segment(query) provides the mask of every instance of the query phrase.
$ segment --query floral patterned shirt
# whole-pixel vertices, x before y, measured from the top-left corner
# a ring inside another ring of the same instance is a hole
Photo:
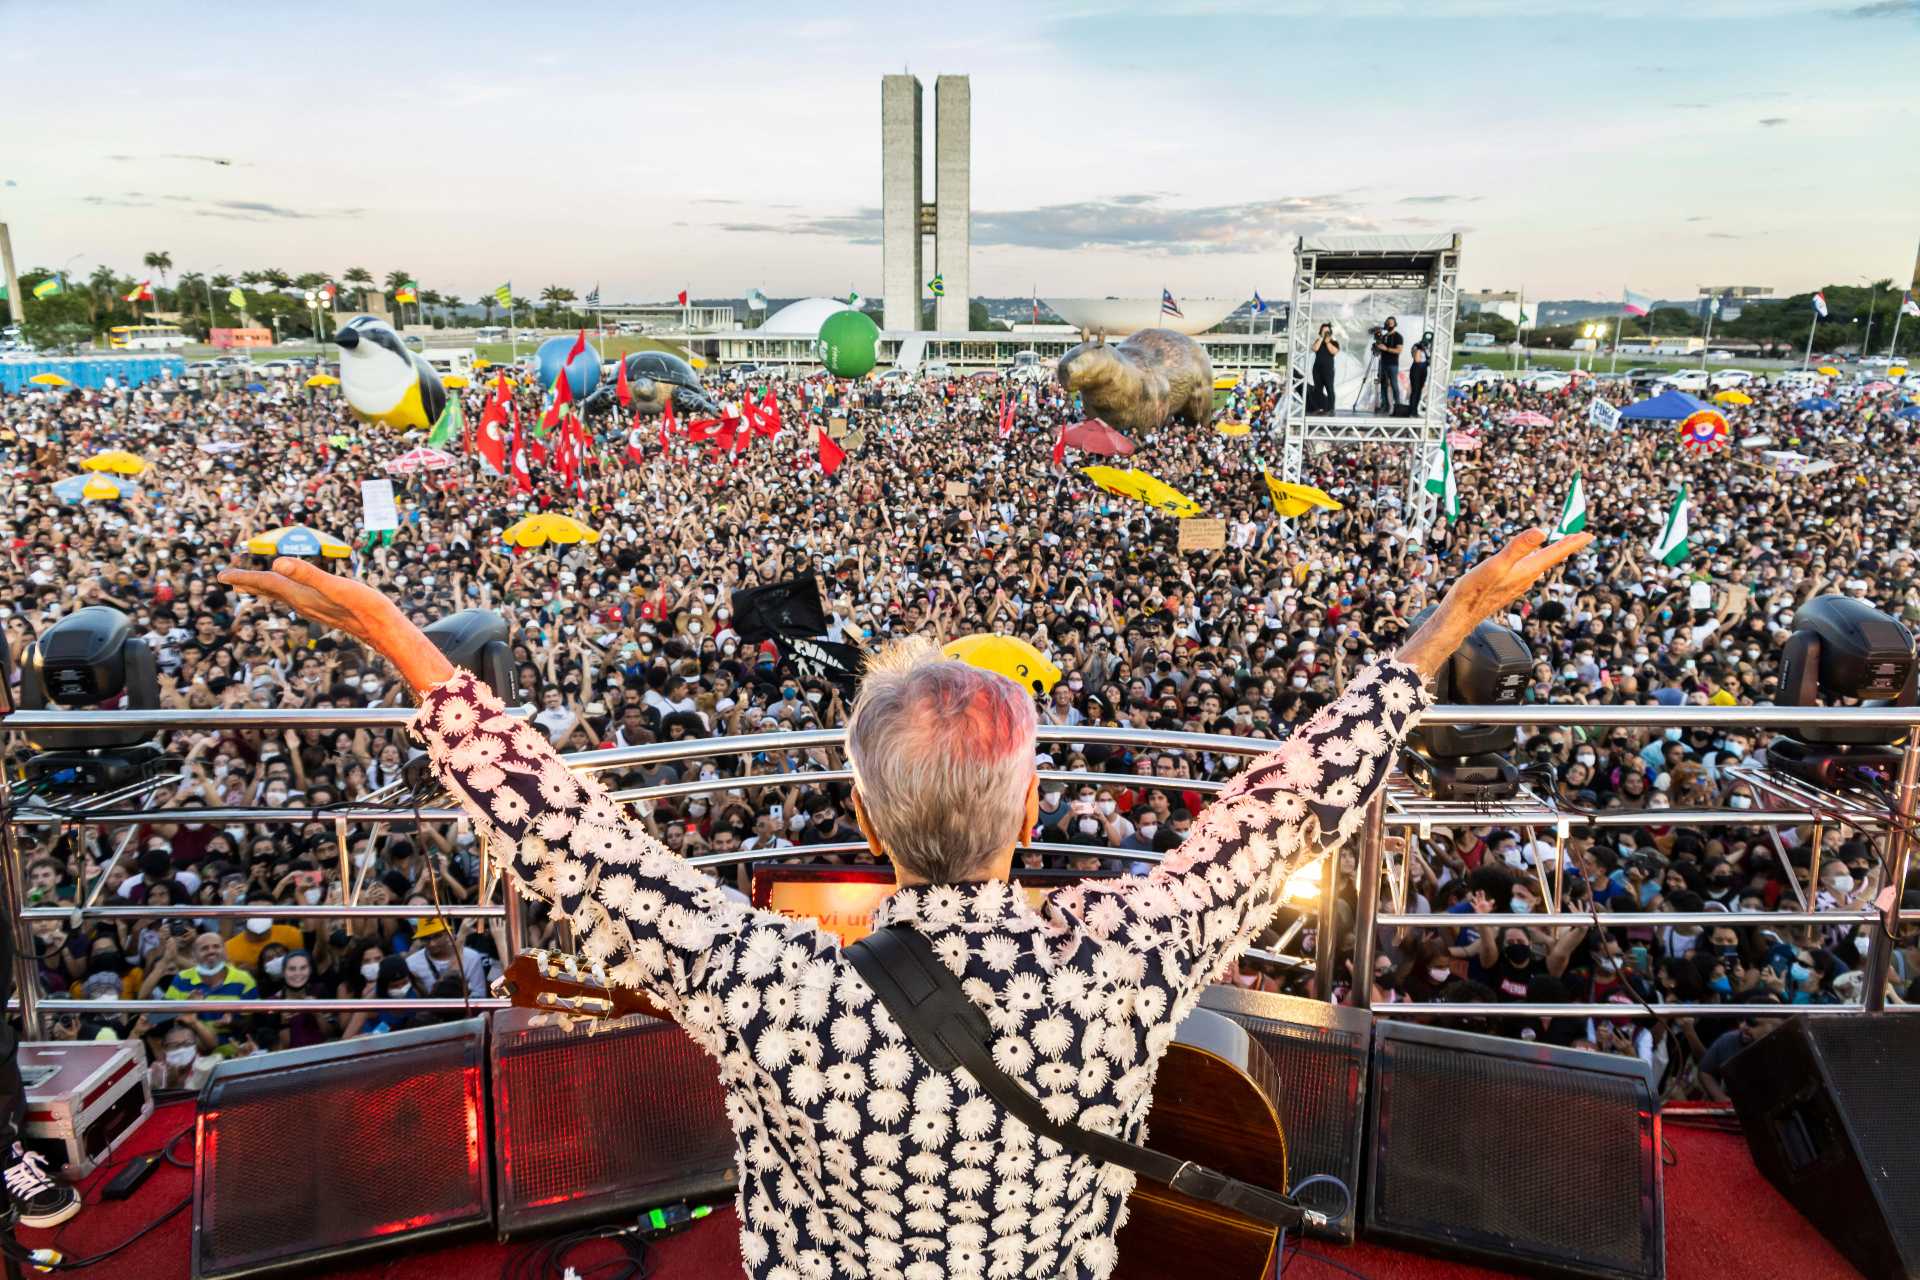
[[[570,921],[581,951],[664,1008],[717,1062],[738,1144],[740,1244],[748,1273],[759,1280],[964,1280],[971,1277],[1104,1277],[1112,1270],[1133,1174],[1071,1154],[1011,1118],[963,1071],[942,1077],[917,1058],[893,1021],[818,925],[741,905],[651,837],[592,779],[571,774],[537,727],[509,716],[491,692],[463,671],[428,693],[415,723],[440,777],[511,854],[514,882]],[[1035,1094],[1055,1117],[1135,1141],[1142,1140],[1157,1062],[1204,987],[1268,923],[1290,870],[1321,845],[1352,835],[1426,695],[1417,672],[1401,663],[1372,665],[1276,751],[1257,760],[1205,810],[1183,843],[1148,876],[1091,881],[1053,892],[1040,912],[1004,880],[900,889],[879,908],[877,923],[909,921],[922,931],[992,1022],[994,1060]]]

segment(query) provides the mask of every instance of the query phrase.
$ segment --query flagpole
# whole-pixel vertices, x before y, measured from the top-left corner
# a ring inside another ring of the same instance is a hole
[[[1813,344],[1819,318],[1819,313],[1816,307],[1809,331],[1809,336],[1803,360],[1803,372],[1809,367],[1810,363],[1811,348]]]
[[[1905,311],[1906,299],[1911,294],[1903,295],[1900,306],[1896,310],[1896,320],[1888,350],[1889,357],[1894,356],[1897,350],[1898,335]]]
[[[1610,375],[1617,372],[1617,360],[1620,335],[1626,316],[1626,292],[1623,286],[1623,293],[1621,313],[1615,322],[1612,349],[1610,360]]]
[[[1718,303],[1717,296],[1710,295],[1708,306],[1708,315],[1706,319],[1701,360],[1701,369],[1705,371],[1707,364],[1707,348],[1710,347],[1713,323],[1718,311]]]

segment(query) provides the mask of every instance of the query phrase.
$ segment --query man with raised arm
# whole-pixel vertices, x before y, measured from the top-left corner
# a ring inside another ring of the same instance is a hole
[[[763,1280],[1108,1275],[1132,1174],[1039,1140],[960,1072],[942,1076],[919,1059],[831,937],[813,924],[741,905],[658,843],[593,780],[572,775],[538,727],[511,716],[478,680],[458,670],[378,591],[285,557],[268,573],[229,569],[221,579],[352,634],[385,655],[423,699],[414,724],[445,784],[506,849],[516,885],[569,920],[583,953],[650,997],[716,1059],[738,1145],[740,1238],[748,1274]],[[943,658],[923,639],[890,645],[871,661],[848,728],[855,819],[873,847],[891,861],[898,884],[875,923],[909,922],[927,938],[993,1026],[992,1056],[1057,1118],[1132,1141],[1143,1131],[1157,1062],[1203,989],[1270,919],[1287,876],[1301,861],[1354,832],[1426,696],[1423,685],[1474,628],[1591,540],[1582,534],[1547,547],[1534,529],[1467,573],[1394,658],[1361,670],[1339,699],[1250,766],[1204,812],[1183,844],[1149,875],[1086,883],[1054,892],[1037,912],[1008,881],[1015,852],[1037,820],[1035,704],[1014,682]]]

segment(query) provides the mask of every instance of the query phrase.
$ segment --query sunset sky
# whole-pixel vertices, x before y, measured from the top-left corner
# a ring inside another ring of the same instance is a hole
[[[1920,238],[1920,0],[1613,0],[1502,0],[1039,3],[765,5],[332,3],[319,6],[7,1],[0,5],[0,64],[16,105],[0,135],[0,204],[21,266],[138,269],[145,250],[169,250],[178,270],[411,271],[423,285],[471,298],[509,278],[523,295],[555,282],[620,301],[693,294],[879,292],[879,76],[905,68],[924,80],[930,166],[933,77],[972,75],[975,293],[1287,295],[1300,231],[1466,231],[1463,284],[1545,297],[1688,296],[1701,284],[1768,284],[1783,292],[1909,273]]]

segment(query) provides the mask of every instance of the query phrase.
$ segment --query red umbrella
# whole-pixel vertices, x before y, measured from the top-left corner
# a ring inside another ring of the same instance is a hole
[[[1129,456],[1135,452],[1136,446],[1128,437],[1112,428],[1097,417],[1065,427],[1064,438],[1066,445],[1084,452],[1106,456]]]

